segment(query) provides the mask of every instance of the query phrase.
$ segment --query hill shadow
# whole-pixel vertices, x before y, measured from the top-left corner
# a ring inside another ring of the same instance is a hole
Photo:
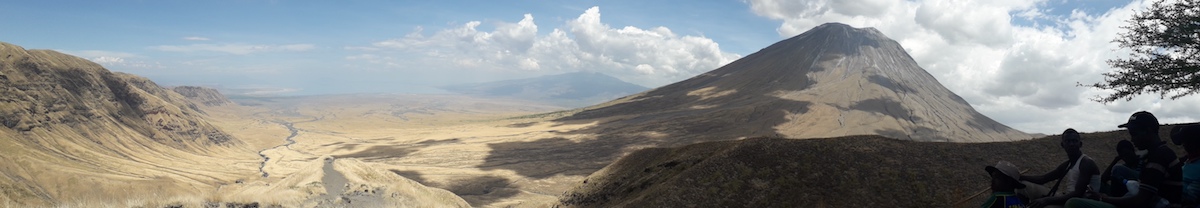
[[[487,144],[492,150],[485,160],[484,164],[477,166],[483,170],[491,170],[502,169],[511,170],[525,177],[541,179],[559,174],[568,175],[586,175],[608,164],[597,160],[619,157],[625,144],[631,140],[619,138],[586,140],[578,142],[563,138],[548,138],[526,142],[514,142]]]
[[[334,157],[339,158],[357,158],[366,160],[396,157],[403,157],[411,153],[416,151],[416,148],[399,146],[377,145],[379,146],[371,146],[364,150],[353,153],[345,154],[333,155]]]
[[[413,171],[403,171],[394,169],[390,169],[389,171],[401,176],[418,182],[425,186],[441,188],[451,192],[467,201],[473,207],[482,207],[518,195],[520,192],[510,179],[491,175],[476,176],[464,179],[454,180],[448,184],[435,183],[427,180],[419,172]]]
[[[512,181],[507,178],[489,175],[477,176],[459,180],[455,180],[449,184],[442,184],[429,181],[422,176],[420,172],[414,171],[406,171],[390,169],[391,172],[417,182],[422,185],[444,189],[461,197],[474,207],[481,207],[510,198],[521,193],[515,186]]]
[[[428,186],[434,187],[435,185],[436,184],[431,184],[431,182],[424,178],[422,176],[419,172],[413,171],[405,171],[394,169],[389,169],[389,171],[393,173],[403,177],[417,182],[423,185]]]
[[[352,153],[333,155],[334,157],[341,158],[357,158],[367,160],[376,159],[404,157],[422,148],[431,146],[448,144],[461,143],[460,139],[452,138],[453,139],[433,140],[425,140],[417,143],[397,145],[377,145],[371,146],[363,150]],[[337,150],[351,150],[361,145],[353,143],[347,144],[343,142],[329,143],[321,146],[338,146]]]
[[[1047,171],[1063,159],[1061,149],[1055,149],[1053,143],[1042,140],[1011,145],[995,143],[989,144],[930,143],[898,140],[876,136],[853,136],[837,138],[798,140],[771,138],[757,138],[738,141],[705,143],[708,147],[689,146],[659,151],[664,153],[638,155],[643,157],[622,159],[615,171],[604,175],[593,176],[582,188],[568,193],[562,200],[564,204],[587,207],[602,207],[608,205],[627,203],[633,207],[669,201],[673,204],[705,204],[711,206],[769,206],[802,207],[818,202],[853,207],[880,207],[886,205],[880,201],[904,204],[918,204],[950,207],[944,199],[964,197],[986,186],[987,181],[984,166],[993,164],[997,160],[1010,160],[1035,174]],[[1021,160],[1022,156],[1047,157],[1039,160]],[[898,188],[906,190],[901,193],[879,192]],[[662,164],[679,164],[671,168],[656,168]],[[864,195],[881,195],[868,199],[853,196]],[[996,153],[989,155],[977,155],[981,152]],[[1032,154],[1020,151],[1037,151]]]
[[[482,207],[517,195],[521,192],[513,186],[513,182],[507,178],[489,175],[479,176],[461,180],[456,180],[454,184],[449,184],[445,189],[461,197],[474,207]]]
[[[1059,134],[1030,140],[980,143],[916,142],[869,135],[799,140],[770,137],[721,142],[710,142],[675,148],[657,148],[638,151],[613,163],[605,173],[593,175],[578,184],[577,188],[562,195],[559,204],[569,207],[651,206],[658,204],[671,204],[680,206],[753,207],[806,207],[825,204],[850,207],[964,207],[982,203],[988,195],[989,177],[984,168],[999,161],[1010,161],[1024,174],[1037,175],[1049,172],[1068,159],[1058,144]],[[1116,155],[1115,144],[1129,137],[1126,131],[1081,133],[1082,152],[1092,157],[1104,170]],[[1168,135],[1174,126],[1164,124],[1159,135]],[[1167,145],[1179,153],[1182,146]]]

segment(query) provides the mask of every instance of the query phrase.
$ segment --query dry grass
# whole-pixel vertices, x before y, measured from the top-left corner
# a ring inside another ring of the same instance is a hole
[[[372,169],[343,172],[352,181],[350,193],[395,193],[411,197],[396,200],[417,200],[409,204],[426,203],[460,205],[463,200],[475,207],[531,207],[546,206],[589,174],[629,151],[645,147],[693,143],[703,129],[719,127],[746,135],[773,133],[744,131],[722,123],[736,122],[737,116],[711,115],[721,122],[690,123],[683,121],[653,125],[625,132],[614,132],[598,122],[638,119],[632,116],[580,121],[548,121],[581,111],[575,110],[533,114],[552,110],[544,107],[527,107],[522,104],[450,97],[431,98],[408,95],[277,98],[252,100],[247,106],[204,107],[210,122],[244,141],[245,145],[200,154],[158,153],[149,150],[165,147],[124,144],[138,149],[121,149],[122,152],[152,152],[145,154],[131,154],[139,161],[129,162],[94,152],[105,148],[73,144],[52,146],[80,159],[96,155],[98,167],[66,162],[72,160],[51,154],[14,158],[0,157],[24,163],[0,164],[0,168],[11,170],[20,165],[39,167],[18,173],[25,177],[37,175],[35,184],[58,185],[50,190],[63,207],[207,206],[210,202],[294,206],[308,205],[325,193],[320,163],[324,155],[353,159]],[[719,185],[725,189],[697,191],[740,197],[745,195],[723,190],[769,187],[806,180],[787,176],[786,169],[760,169],[755,163],[708,169],[721,172],[706,178],[693,178]],[[64,196],[79,196],[96,190],[73,190],[86,186],[68,182],[69,176],[83,176],[113,180],[87,181],[86,187],[103,187],[107,190],[130,189],[139,192],[72,199]],[[264,153],[272,158],[264,169],[271,174],[267,179],[259,176],[257,150],[274,148]],[[290,123],[297,129],[296,144],[278,147],[291,132],[282,123]],[[813,154],[835,154],[842,145],[809,150]],[[814,162],[800,164],[806,167],[829,165],[855,166],[804,159]],[[909,174],[909,170],[887,169],[873,175]],[[63,138],[63,133],[43,132],[42,138]],[[27,143],[0,143],[0,148],[18,148]],[[991,161],[980,160],[971,169],[976,172]],[[444,189],[459,195],[461,199],[424,186]],[[701,166],[708,163],[681,163],[673,167]],[[759,177],[746,181],[724,181],[742,177]],[[731,114],[746,114],[756,112],[745,109]],[[146,184],[169,184],[158,189]],[[121,144],[120,136],[108,142]],[[670,163],[664,160],[646,167]],[[926,202],[939,199],[916,197]],[[896,140],[885,140],[884,144],[895,144]],[[647,200],[630,198],[631,203]],[[852,178],[847,183],[862,183]],[[896,187],[878,186],[882,190]],[[896,179],[912,179],[908,175]],[[855,158],[867,160],[875,157]]]
[[[803,140],[772,138],[758,138],[735,141],[701,143],[677,148],[653,148],[635,152],[593,174],[561,198],[561,204],[573,207],[673,207],[696,206],[747,207],[818,207],[825,205],[845,207],[970,207],[982,202],[982,197],[970,197],[987,188],[987,176],[983,168],[999,160],[1011,161],[1032,174],[1044,174],[1066,159],[1056,136],[1025,141],[990,143],[930,143],[903,141],[876,136],[852,136],[836,138]],[[1123,131],[1084,134],[1084,151],[1104,167],[1115,155],[1115,143],[1126,137]]]

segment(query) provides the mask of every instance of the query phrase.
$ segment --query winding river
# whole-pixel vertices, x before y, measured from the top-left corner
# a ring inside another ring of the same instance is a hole
[[[290,145],[295,143],[294,137],[298,136],[299,129],[294,126],[294,124],[299,123],[312,122],[320,120],[324,118],[324,116],[320,117],[311,116],[311,120],[295,122],[290,122],[283,120],[276,120],[272,122],[285,126],[289,131],[290,135],[284,138],[284,143],[273,147],[261,150],[257,153],[264,159],[260,165],[259,170],[264,178],[270,175],[264,170],[267,163],[271,158],[264,154],[265,151],[276,149],[283,147],[290,149]],[[298,113],[297,114],[294,110],[287,114],[299,116],[305,116]]]
[[[266,164],[271,159],[264,154],[265,151],[275,149],[282,147],[287,147],[287,146],[295,143],[294,137],[298,136],[298,129],[295,128],[293,123],[280,120],[274,122],[287,127],[291,134],[285,138],[285,143],[277,146],[261,150],[257,153],[263,158],[263,162],[260,165],[259,169],[262,174],[262,177],[268,177],[269,175],[264,169]]]

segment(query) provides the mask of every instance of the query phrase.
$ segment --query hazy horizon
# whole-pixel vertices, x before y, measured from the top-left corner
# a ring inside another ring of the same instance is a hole
[[[678,1],[631,1],[521,2],[492,5],[455,1],[415,2],[363,1],[339,2],[234,1],[220,3],[123,1],[109,2],[9,2],[0,7],[0,27],[6,28],[0,40],[32,49],[52,49],[92,60],[112,70],[145,76],[164,86],[192,85],[214,87],[235,95],[300,95],[366,93],[447,93],[437,86],[526,78],[582,71],[603,73],[652,89],[706,72],[826,22],[841,22],[856,27],[873,27],[900,43],[923,68],[982,113],[1002,123],[1030,133],[1056,134],[1069,127],[1086,132],[1113,130],[1134,111],[1147,110],[1157,114],[1164,123],[1195,122],[1200,110],[1188,104],[1200,103],[1200,96],[1190,96],[1177,100],[1164,100],[1155,95],[1142,95],[1130,100],[1101,105],[1088,99],[1106,92],[1075,85],[1099,82],[1110,69],[1103,61],[1126,54],[1111,43],[1134,10],[1149,5],[1147,1],[1118,2],[1082,0],[1050,1],[1046,0],[945,2],[941,1],[777,1],[752,0],[700,2]]]

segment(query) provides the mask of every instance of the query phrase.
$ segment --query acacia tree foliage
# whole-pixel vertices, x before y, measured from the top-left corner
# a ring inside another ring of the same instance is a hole
[[[1146,10],[1139,12],[1126,22],[1130,24],[1121,28],[1126,30],[1115,41],[1122,48],[1130,50],[1130,57],[1107,60],[1108,64],[1117,70],[1113,72],[1104,73],[1105,81],[1091,85],[1091,87],[1115,90],[1113,94],[1095,98],[1096,102],[1107,103],[1120,99],[1131,100],[1134,96],[1144,93],[1157,93],[1161,96],[1175,99],[1200,92],[1200,38],[1200,0],[1159,0]]]

